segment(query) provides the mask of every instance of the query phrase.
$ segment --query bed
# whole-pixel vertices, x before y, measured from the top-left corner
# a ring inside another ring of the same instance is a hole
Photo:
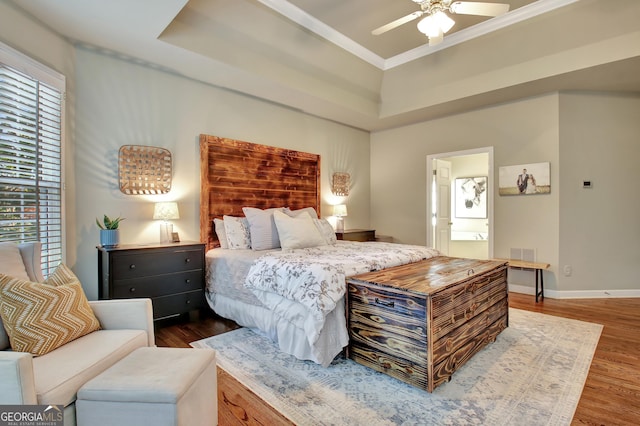
[[[200,218],[201,240],[207,244],[206,265],[206,294],[208,303],[215,313],[264,334],[277,343],[283,352],[326,366],[347,346],[349,339],[345,314],[346,278],[368,272],[392,268],[440,256],[436,250],[422,246],[376,242],[337,241],[332,227],[320,214],[320,155],[312,154],[201,134],[200,139],[201,163],[201,205]]]

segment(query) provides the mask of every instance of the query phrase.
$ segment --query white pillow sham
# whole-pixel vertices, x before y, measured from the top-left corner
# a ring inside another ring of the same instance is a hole
[[[293,217],[297,217],[304,214],[304,213],[308,213],[311,217],[313,219],[318,219],[318,216],[316,210],[312,207],[308,207],[296,210],[292,210],[288,208],[285,209],[285,213],[290,216]]]
[[[225,231],[228,242],[228,249],[247,249],[251,248],[251,242],[248,222],[246,218],[230,216],[224,215],[223,219]]]
[[[314,219],[314,223],[325,240],[327,245],[332,245],[337,243],[337,239],[335,231],[332,225],[327,221],[329,220],[322,218],[324,219]]]
[[[225,227],[223,219],[214,218],[214,229],[220,243],[220,247],[223,249],[229,249],[228,239],[227,239]]]
[[[251,247],[254,250],[263,250],[280,248],[280,241],[277,229],[273,218],[274,212],[279,211],[281,212],[285,210],[284,208],[272,208],[263,210],[258,208],[248,207],[243,207],[243,211],[249,224]]]
[[[275,211],[273,215],[280,239],[280,243],[283,250],[289,250],[293,249],[314,247],[326,245],[325,239],[318,229],[310,215],[306,212],[296,217],[292,217],[280,211]]]

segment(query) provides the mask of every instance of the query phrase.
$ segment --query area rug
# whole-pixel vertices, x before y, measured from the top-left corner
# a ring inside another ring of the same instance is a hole
[[[267,338],[248,329],[243,328],[191,343],[192,347],[210,347],[216,349],[218,365],[294,423],[302,425],[569,425],[581,394],[602,329],[600,325],[514,309],[510,309],[509,327],[454,374],[451,381],[436,388],[431,394],[341,357],[325,368],[308,361],[302,361],[283,353]]]

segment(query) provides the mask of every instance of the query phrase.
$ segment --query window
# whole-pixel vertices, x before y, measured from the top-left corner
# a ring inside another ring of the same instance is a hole
[[[42,269],[45,276],[49,275],[63,259],[63,214],[62,191],[63,184],[62,151],[62,138],[64,78],[8,47],[0,44],[0,241],[13,241],[17,242],[42,241]]]

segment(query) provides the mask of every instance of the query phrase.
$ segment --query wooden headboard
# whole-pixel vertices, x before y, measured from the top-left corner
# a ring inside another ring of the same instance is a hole
[[[313,206],[320,217],[320,155],[313,154],[207,135],[200,135],[201,188],[200,207],[200,240],[207,245],[207,249],[219,246],[218,240],[213,227],[213,218],[221,218],[225,215],[243,216],[242,207],[254,207],[263,209],[277,207],[288,207],[294,209]]]

